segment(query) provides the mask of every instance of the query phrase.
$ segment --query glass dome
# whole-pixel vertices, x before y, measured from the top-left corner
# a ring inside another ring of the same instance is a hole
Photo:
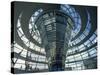
[[[12,56],[14,53],[14,57],[12,59],[12,68],[16,69],[17,72],[21,71],[22,72],[44,72],[49,71],[49,67],[48,64],[50,59],[47,59],[47,55],[50,53],[47,54],[46,51],[45,45],[47,42],[46,38],[43,37],[48,35],[42,34],[44,35],[40,35],[44,32],[45,33],[44,29],[43,31],[39,31],[40,29],[36,22],[37,22],[38,17],[42,18],[42,19],[45,18],[46,18],[46,21],[43,21],[43,24],[42,21],[39,21],[38,24],[40,23],[41,24],[48,25],[47,27],[47,31],[53,31],[52,27],[53,28],[56,29],[58,28],[54,26],[56,25],[55,23],[53,27],[47,24],[52,24],[50,23],[55,22],[56,24],[55,18],[51,19],[48,19],[49,17],[53,15],[53,13],[43,15],[41,14],[46,12],[47,11],[43,8],[33,11],[33,13],[29,19],[28,22],[27,26],[26,26],[28,30],[25,31],[25,28],[24,21],[22,21],[24,12],[23,13],[22,11],[17,20],[16,33],[15,32],[17,38],[15,38],[11,46],[12,52]],[[89,7],[81,6],[69,5],[61,4],[63,5],[58,5],[60,6],[59,11],[62,11],[63,13],[68,15],[73,20],[74,26],[72,30],[71,35],[69,42],[64,43],[69,45],[64,49],[68,50],[66,52],[66,59],[64,63],[65,65],[65,71],[72,70],[79,70],[92,69],[96,69],[97,67],[97,26],[95,25],[93,25],[93,21],[91,13]],[[47,38],[51,38],[51,36],[47,37]],[[65,33],[65,34],[67,33],[68,34],[67,30]],[[67,24],[67,21],[64,22]],[[27,35],[27,31],[29,32]]]

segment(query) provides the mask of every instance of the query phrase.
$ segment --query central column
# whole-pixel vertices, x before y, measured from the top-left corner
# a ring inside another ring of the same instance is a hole
[[[51,11],[45,12],[38,18],[37,25],[39,25],[40,28],[39,29],[43,44],[45,48],[46,55],[48,62],[49,71],[62,71],[66,68],[65,67],[66,53],[68,45],[68,43],[71,37],[71,33],[73,26],[73,22],[69,16],[64,13],[60,11],[56,10],[57,11]]]

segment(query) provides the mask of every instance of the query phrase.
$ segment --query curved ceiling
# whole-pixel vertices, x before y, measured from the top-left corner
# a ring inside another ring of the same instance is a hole
[[[96,7],[88,6],[69,5],[59,4],[50,4],[34,3],[36,4],[30,3],[16,2],[14,8],[15,9],[14,12],[13,17],[14,15],[14,23],[12,26],[14,25],[14,27],[12,27],[12,31],[15,31],[13,32],[12,32],[14,36],[14,40],[12,42],[12,55],[15,57],[12,59],[13,65],[14,63],[13,69],[14,67],[17,71],[18,73],[21,69],[22,70],[25,72],[25,66],[26,62],[24,61],[28,61],[32,68],[38,68],[35,70],[39,69],[41,72],[42,70],[47,71],[48,67],[48,65],[47,67],[48,62],[46,58],[46,53],[41,39],[41,35],[40,35],[37,27],[35,23],[35,22],[37,18],[41,13],[51,9],[54,10],[58,9],[69,15],[74,21],[75,26],[72,32],[72,37],[70,42],[69,43],[69,47],[67,48],[68,50],[66,56],[66,70],[74,70],[89,69],[93,69],[97,68],[93,65],[92,67],[89,65],[91,61],[91,64],[93,64],[97,62],[97,9]],[[90,62],[87,62],[88,61]]]

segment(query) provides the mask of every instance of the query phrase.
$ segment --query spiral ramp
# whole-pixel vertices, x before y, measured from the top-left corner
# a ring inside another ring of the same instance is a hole
[[[11,63],[12,61],[11,68],[13,69],[14,73],[25,73],[44,72],[48,72],[48,61],[46,57],[46,54],[44,46],[43,37],[41,37],[41,35],[36,24],[37,19],[41,16],[42,13],[49,10],[53,10],[58,9],[71,17],[74,23],[74,27],[71,34],[71,38],[68,44],[66,55],[65,67],[65,71],[72,70],[79,70],[92,69],[96,69],[97,67],[97,9],[96,7],[88,6],[69,5],[65,4],[51,4],[33,3],[35,4],[31,3],[16,2],[15,4],[14,2],[14,9],[13,7],[11,8],[15,11],[14,12],[12,19],[13,21],[11,31],[11,37],[12,35],[11,44],[11,50],[12,48],[11,55]],[[50,28],[47,29],[50,30]],[[15,9],[17,10],[14,10]]]

